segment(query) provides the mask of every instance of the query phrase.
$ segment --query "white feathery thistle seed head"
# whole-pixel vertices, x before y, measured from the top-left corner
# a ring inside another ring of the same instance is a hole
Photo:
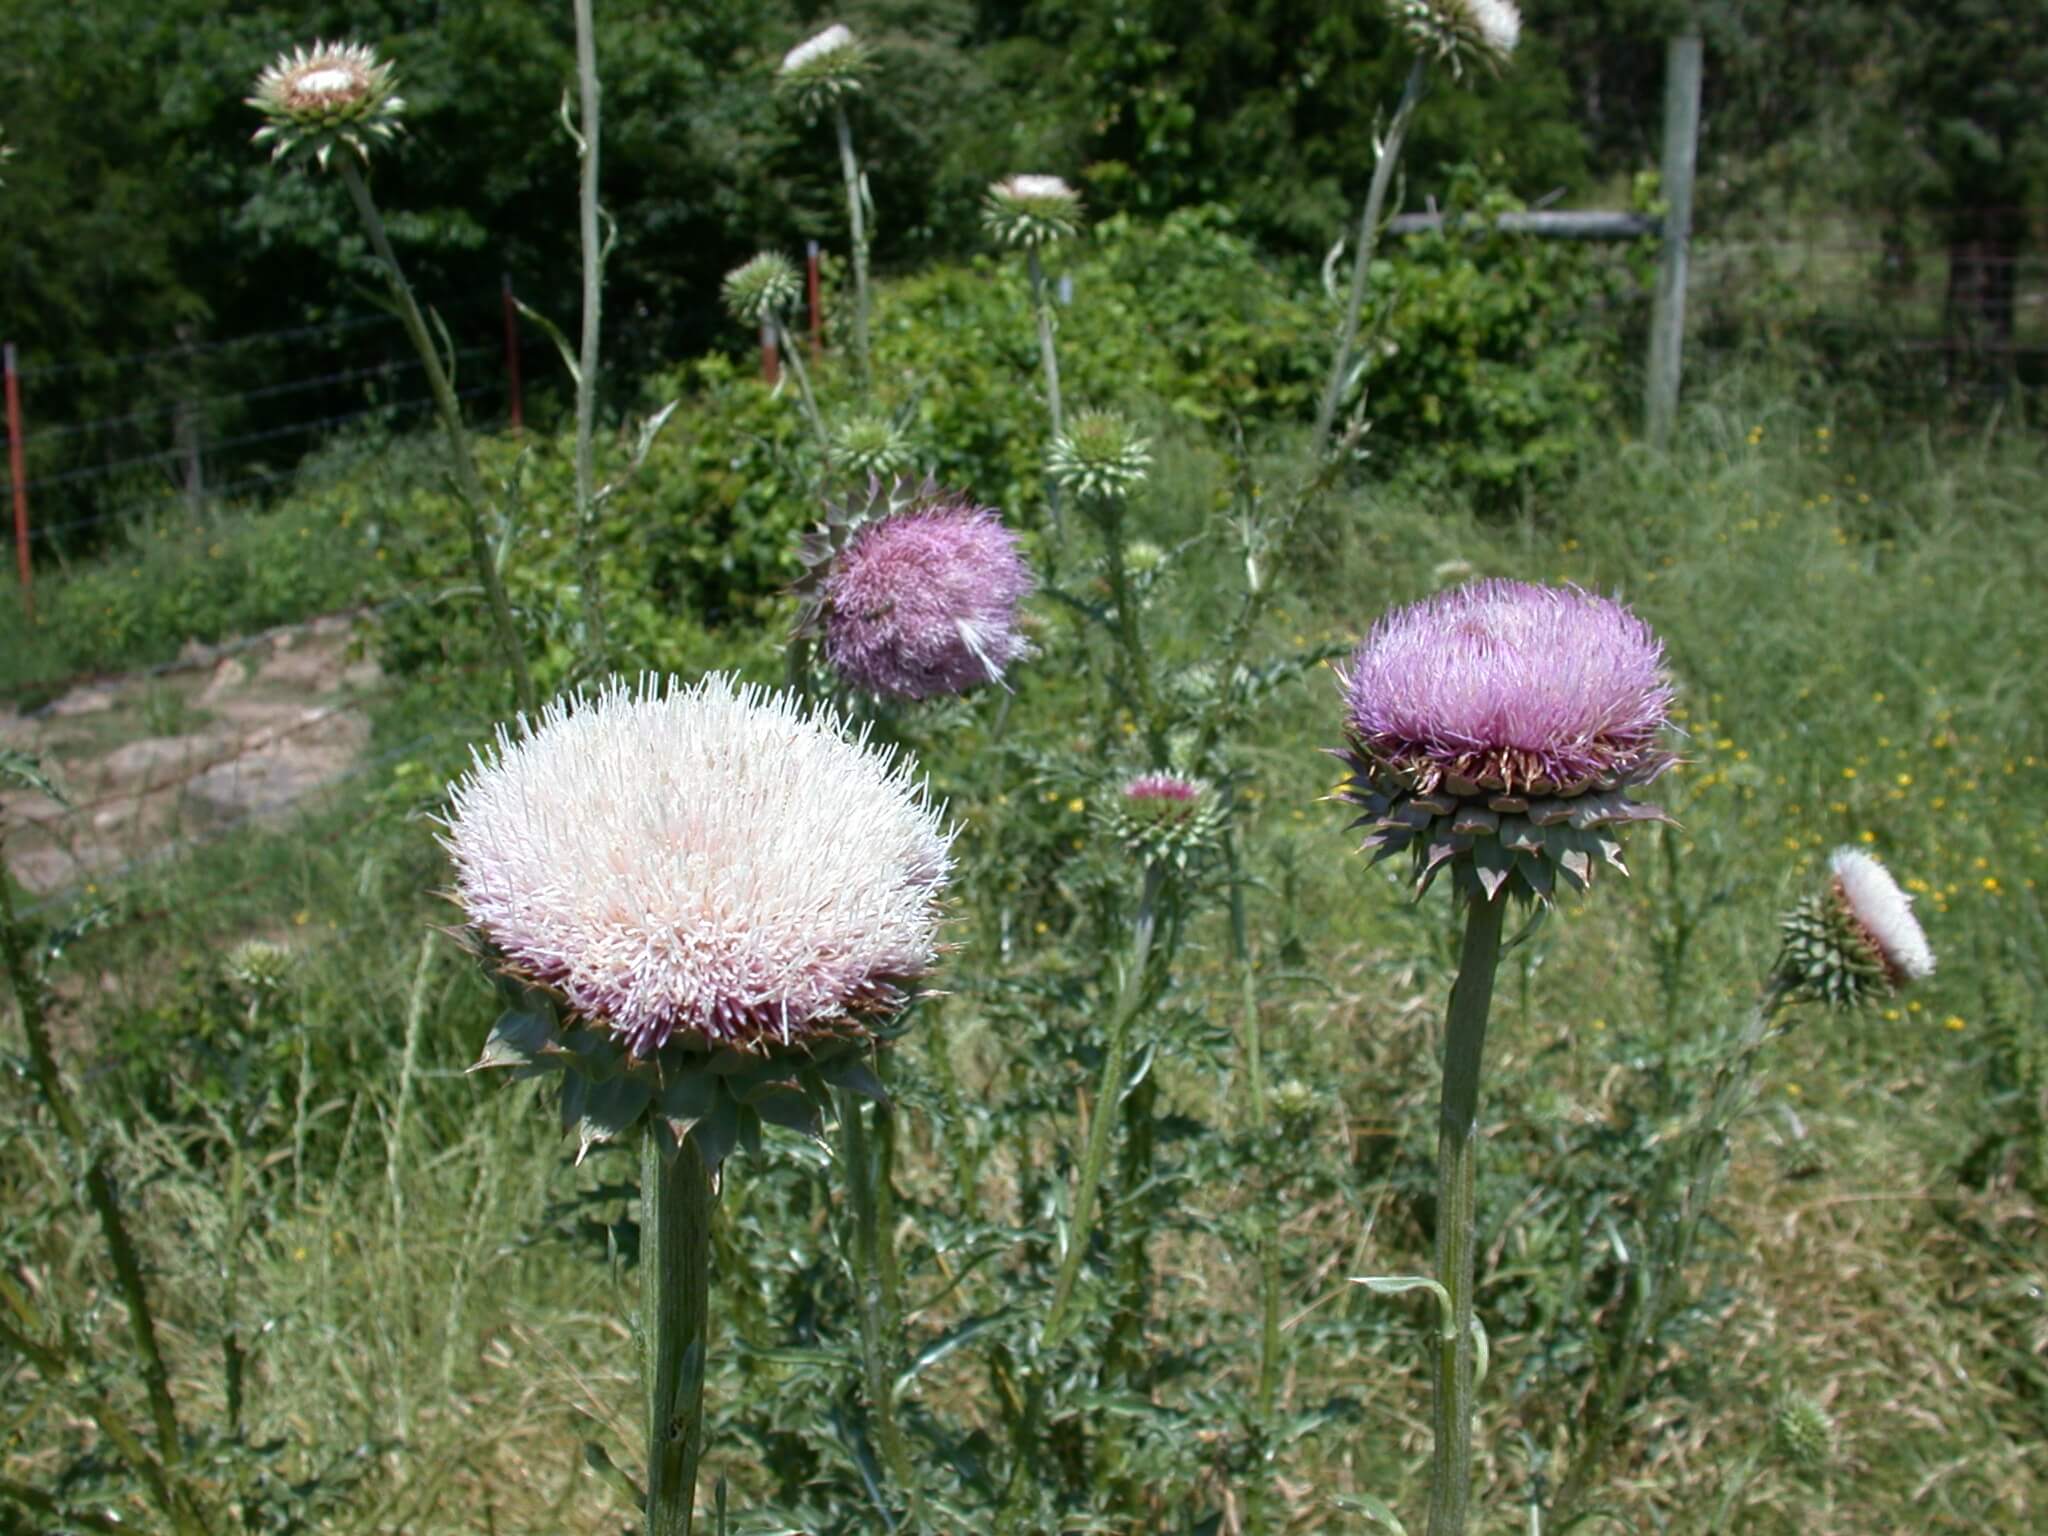
[[[1843,906],[1882,957],[1887,969],[1903,981],[1921,980],[1933,974],[1937,962],[1912,907],[1912,900],[1880,861],[1859,849],[1844,846],[1834,851],[1828,864]]]
[[[698,682],[612,679],[596,696],[556,699],[522,735],[504,732],[453,787],[443,840],[456,866],[456,898],[515,973],[558,992],[574,1012],[610,1029],[636,1056],[651,1056],[668,1043],[761,1052],[857,1034],[907,1002],[909,985],[936,961],[940,897],[951,870],[950,833],[908,760],[849,733],[830,710],[807,710],[794,698],[713,674]]]
[[[253,134],[253,142],[271,144],[273,161],[302,148],[310,152],[323,170],[336,146],[346,146],[367,164],[371,142],[388,142],[399,129],[405,102],[395,94],[393,69],[366,44],[317,42],[309,49],[302,47],[278,56],[260,75],[246,104],[263,113],[266,123]]]

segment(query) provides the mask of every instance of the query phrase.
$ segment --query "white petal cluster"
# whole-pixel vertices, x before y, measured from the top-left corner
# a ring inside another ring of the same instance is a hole
[[[1912,900],[1880,861],[1856,848],[1843,847],[1831,854],[1830,868],[1848,912],[1877,946],[1888,966],[1907,980],[1920,980],[1934,973],[1935,956],[1912,909]]]
[[[854,45],[854,35],[846,25],[834,23],[804,42],[789,50],[782,62],[779,72],[786,74],[796,73],[818,60]]]
[[[994,190],[1011,197],[1021,199],[1069,199],[1077,196],[1073,188],[1057,175],[1021,173],[1013,175],[997,183]]]
[[[1509,0],[1463,0],[1473,28],[1484,46],[1497,57],[1505,58],[1515,50],[1519,40],[1521,17],[1517,6]]]
[[[636,685],[616,678],[594,697],[558,699],[517,739],[505,732],[454,786],[443,841],[455,861],[457,899],[516,971],[559,991],[576,1012],[608,1026],[641,1056],[671,1041],[759,1050],[858,1028],[863,1017],[901,1006],[904,986],[935,962],[940,895],[951,870],[950,835],[908,763],[847,733],[830,711],[808,712],[794,698],[711,675],[692,686],[645,676]]]

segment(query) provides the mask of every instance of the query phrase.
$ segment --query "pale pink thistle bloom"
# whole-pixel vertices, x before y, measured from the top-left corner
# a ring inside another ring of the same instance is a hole
[[[1617,602],[1575,589],[1491,579],[1445,592],[1382,617],[1340,674],[1351,750],[1339,754],[1353,768],[1343,796],[1363,806],[1378,856],[1412,848],[1424,886],[1442,864],[1456,861],[1490,898],[1513,878],[1518,893],[1547,898],[1554,874],[1583,888],[1597,859],[1621,868],[1620,843],[1603,828],[1663,814],[1628,800],[1626,790],[1653,781],[1674,759],[1657,745],[1672,701],[1660,644],[1648,626]]]
[[[1223,816],[1208,782],[1156,770],[1126,780],[1108,817],[1110,830],[1128,852],[1148,863],[1166,863],[1180,870],[1213,849],[1223,828]]]
[[[823,650],[828,663],[855,689],[914,701],[960,693],[984,683],[1000,683],[1008,666],[1033,652],[1018,626],[1018,605],[1037,585],[1013,533],[994,512],[957,497],[931,497],[860,527],[836,556],[821,583]]]
[[[669,1044],[759,1052],[861,1034],[867,1021],[896,1012],[936,958],[940,895],[951,870],[950,836],[907,762],[846,732],[832,713],[807,711],[796,699],[713,675],[694,685],[615,679],[593,698],[559,698],[520,736],[504,732],[453,787],[444,840],[456,866],[456,897],[514,974],[558,992],[574,1012],[608,1029],[637,1056],[651,1056]]]

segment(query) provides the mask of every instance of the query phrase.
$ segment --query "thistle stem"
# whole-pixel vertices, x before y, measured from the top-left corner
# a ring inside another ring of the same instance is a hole
[[[605,252],[600,238],[598,197],[600,116],[600,88],[595,53],[592,0],[573,0],[581,120],[579,218],[582,265],[582,320],[576,398],[575,490],[577,513],[576,547],[585,621],[585,663],[597,674],[606,670],[608,655],[601,563],[597,545],[599,505],[595,486],[594,434],[598,389]]]
[[[890,1282],[893,1254],[884,1252],[892,1240],[882,1220],[884,1174],[879,1164],[880,1138],[871,1144],[865,1124],[863,1103],[857,1095],[843,1089],[838,1092],[841,1150],[855,1222],[855,1270],[865,1387],[870,1412],[885,1464],[907,1506],[903,1528],[915,1533],[924,1527],[923,1504],[915,1465],[895,1414],[893,1356],[901,1325],[895,1310],[895,1288]]]
[[[1055,325],[1038,248],[1034,245],[1026,249],[1034,313],[1045,380],[1048,413],[1052,438],[1057,439],[1064,431],[1061,390],[1054,336]],[[1064,543],[1064,524],[1058,484],[1047,479],[1048,506],[1051,513],[1056,549]]]
[[[1122,650],[1127,692],[1154,762],[1165,762],[1165,742],[1155,703],[1149,657],[1143,642],[1138,604],[1130,586],[1125,560],[1124,500],[1118,493],[1099,497],[1112,598],[1116,611],[1119,643]]]
[[[862,180],[854,150],[850,122],[843,102],[834,101],[835,125],[848,206],[855,287],[854,334],[856,358],[863,395],[871,393],[873,384],[869,334],[869,252]]]
[[[1504,894],[1488,900],[1475,896],[1469,901],[1458,975],[1453,986],[1447,1019],[1440,1118],[1438,1198],[1436,1216],[1436,1278],[1450,1297],[1450,1336],[1440,1338],[1433,1410],[1434,1444],[1428,1536],[1462,1536],[1467,1524],[1470,1495],[1476,1351],[1473,1337],[1476,1234],[1476,1124],[1483,1052],[1507,899]]]
[[[770,320],[783,360],[787,362],[797,383],[803,410],[807,421],[829,461],[830,439],[812,389],[807,368],[780,315],[776,313]]]
[[[709,1173],[693,1140],[686,1138],[671,1157],[652,1126],[642,1134],[640,1213],[641,1322],[647,1414],[646,1536],[690,1536],[697,1470],[704,1443],[703,1389],[708,1349],[710,1233],[713,1200]]]
[[[473,456],[454,389],[388,238],[384,223],[357,164],[343,155],[336,161],[376,253],[407,334],[421,360],[449,446],[452,472],[465,514],[473,561],[485,592],[498,640],[513,679],[518,709],[530,715],[538,707],[531,676],[484,522],[484,508],[490,504]]]
[[[1378,149],[1373,175],[1359,225],[1345,310],[1329,377],[1318,408],[1313,437],[1313,450],[1318,457],[1325,451],[1351,365],[1369,273],[1381,225],[1385,201],[1405,136],[1424,91],[1426,64],[1420,55],[1414,60],[1385,137]]]

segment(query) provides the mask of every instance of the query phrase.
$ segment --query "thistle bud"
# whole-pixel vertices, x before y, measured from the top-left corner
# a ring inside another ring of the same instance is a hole
[[[771,324],[782,314],[795,306],[802,292],[801,281],[795,265],[779,253],[763,252],[727,273],[721,283],[721,296],[727,310],[737,320],[749,325]]]
[[[1771,1448],[1776,1455],[1802,1471],[1819,1471],[1832,1460],[1837,1447],[1837,1430],[1833,1419],[1817,1400],[1803,1392],[1788,1390],[1779,1397],[1773,1408],[1770,1429]]]
[[[885,417],[863,414],[849,419],[834,430],[831,437],[831,457],[836,469],[861,481],[871,478],[888,482],[911,467],[912,450],[906,435],[894,422]]]
[[[1150,440],[1140,436],[1126,419],[1112,411],[1090,410],[1077,413],[1053,443],[1047,459],[1048,472],[1061,489],[1081,498],[1125,498],[1146,478],[1151,462]]]
[[[1878,860],[1856,848],[1837,849],[1830,859],[1831,881],[1824,891],[1799,903],[1780,920],[1782,943],[1775,974],[1789,990],[1836,1008],[1851,1008],[1933,974],[1935,958],[1912,908],[1912,899]]]
[[[779,66],[775,82],[777,90],[793,98],[805,114],[813,117],[845,96],[862,90],[870,61],[867,49],[844,24],[833,24],[789,51]]]
[[[1058,176],[1019,174],[991,184],[985,195],[982,214],[983,225],[998,243],[1016,247],[1035,247],[1077,235],[1081,226],[1081,201],[1078,193]]]
[[[273,161],[301,149],[310,152],[324,170],[336,145],[348,146],[367,164],[370,142],[388,142],[398,130],[405,103],[395,93],[392,66],[379,60],[372,48],[359,44],[328,44],[316,41],[310,50],[299,48],[280,56],[258,77],[253,94],[245,102],[262,113],[267,121],[253,136],[253,143],[271,143]]]
[[[252,939],[242,942],[229,951],[223,962],[223,975],[237,990],[252,999],[274,995],[284,989],[293,965],[293,953],[284,946],[269,941]]]
[[[1110,832],[1132,856],[1147,864],[1166,864],[1181,872],[1217,845],[1224,826],[1223,816],[1212,787],[1204,781],[1170,773],[1152,772],[1127,779],[1105,814]]]

